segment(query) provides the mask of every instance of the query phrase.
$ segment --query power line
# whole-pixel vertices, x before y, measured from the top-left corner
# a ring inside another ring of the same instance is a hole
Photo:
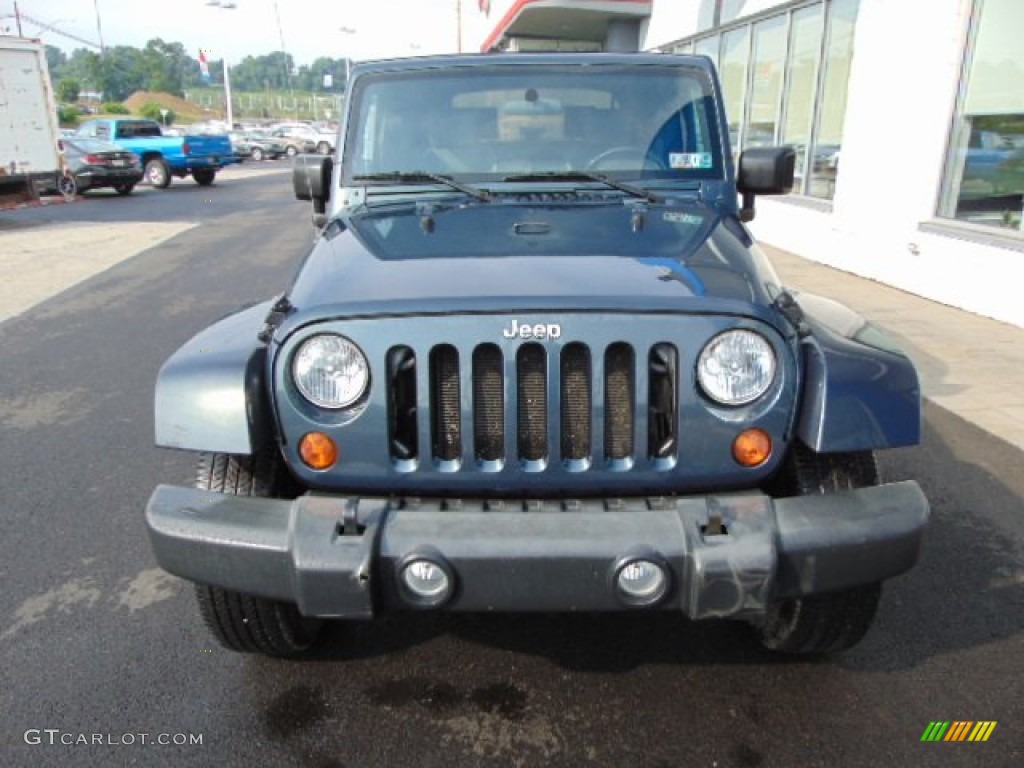
[[[92,41],[61,30],[53,25],[34,18],[20,11],[18,15],[5,15],[0,18],[6,19],[9,18],[22,19],[40,28],[91,47],[103,50],[102,46]]]

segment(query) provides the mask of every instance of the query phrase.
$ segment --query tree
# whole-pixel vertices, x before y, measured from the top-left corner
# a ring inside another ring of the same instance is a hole
[[[308,91],[327,91],[336,92],[344,90],[346,69],[345,59],[335,59],[327,57],[319,57],[309,66],[303,65],[300,69],[294,84],[297,89]],[[331,74],[332,84],[328,89],[324,87],[324,74]]]
[[[161,113],[162,105],[155,102],[148,102],[139,109],[140,115],[164,124],[165,125],[171,125],[176,116],[172,110],[168,110],[166,116]]]
[[[66,103],[74,103],[78,101],[81,90],[81,85],[78,80],[71,78],[63,78],[57,82],[56,91],[59,101]]]
[[[68,61],[67,57],[61,49],[55,46],[47,44],[45,47],[45,54],[49,71],[52,79],[54,79],[60,75],[62,69]]]
[[[247,56],[238,64],[231,67],[231,74],[232,86],[239,91],[258,91],[267,87],[275,89],[284,89],[295,86],[292,82],[291,72],[295,62],[290,55],[279,51],[257,57]]]
[[[141,63],[147,79],[145,86],[146,90],[166,92],[179,96],[183,96],[183,90],[187,75],[190,71],[191,59],[180,42],[168,43],[159,38],[149,40],[142,52]],[[198,70],[198,63],[194,65]]]
[[[76,50],[72,56],[72,63],[81,51],[80,63],[86,73],[84,79],[95,89],[101,91],[105,100],[112,101],[122,101],[134,92],[145,88],[149,83],[142,51],[130,46],[115,46],[106,50],[102,55],[82,49]]]

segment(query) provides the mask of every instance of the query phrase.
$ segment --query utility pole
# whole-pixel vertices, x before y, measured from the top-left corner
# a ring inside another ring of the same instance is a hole
[[[277,0],[274,0],[273,4],[277,28],[279,36],[280,47],[283,57],[283,64],[285,72],[285,80],[284,85],[289,89],[289,93],[293,95],[291,84],[291,75],[281,22],[279,12]]]
[[[457,24],[456,28],[457,34],[457,53],[463,53],[462,38],[462,13],[461,0],[456,0],[456,8]]]
[[[21,24],[21,17],[17,2],[15,0],[14,7],[15,15],[19,37],[23,37],[23,34]]]
[[[96,18],[97,30],[100,45],[101,57],[105,52],[105,47],[102,33],[100,15],[98,4],[98,0],[94,0],[94,6]]]

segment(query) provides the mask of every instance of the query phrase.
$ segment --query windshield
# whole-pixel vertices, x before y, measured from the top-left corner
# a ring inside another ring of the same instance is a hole
[[[622,178],[656,178],[694,180],[723,177],[723,167],[710,80],[702,70],[668,65],[523,65],[456,67],[442,73],[437,70],[367,74],[355,83],[352,114],[345,152],[345,184],[387,184],[382,175],[408,173],[441,174],[465,181],[501,180],[537,174],[595,173]]]

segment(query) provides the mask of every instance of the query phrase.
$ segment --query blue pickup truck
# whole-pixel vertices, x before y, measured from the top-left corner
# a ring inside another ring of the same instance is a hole
[[[153,120],[133,118],[89,120],[78,128],[76,135],[109,141],[139,156],[144,166],[146,181],[156,188],[168,188],[173,175],[182,178],[191,175],[200,186],[207,186],[213,183],[217,172],[227,165],[237,162],[228,137],[224,135],[204,135],[164,136],[159,123]]]

